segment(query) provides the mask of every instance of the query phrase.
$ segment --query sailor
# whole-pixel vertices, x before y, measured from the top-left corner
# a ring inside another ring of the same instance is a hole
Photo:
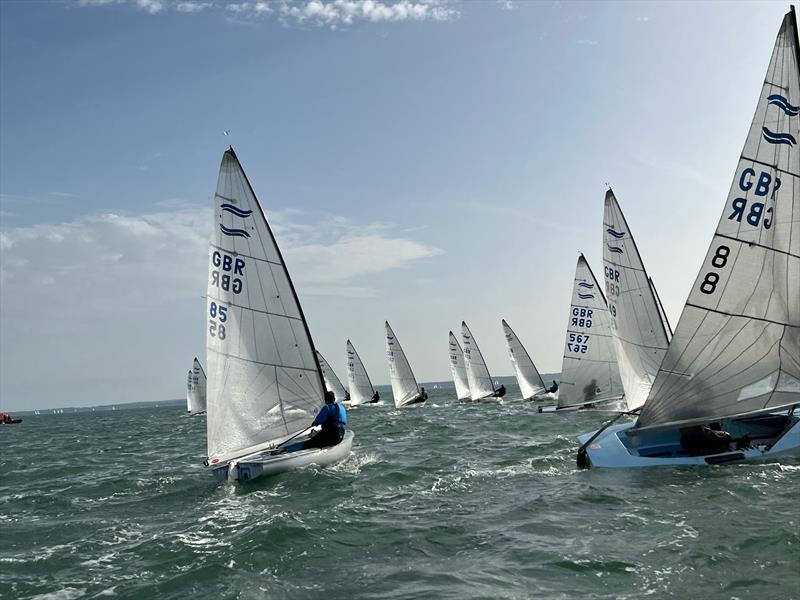
[[[555,393],[559,388],[558,384],[554,379],[553,381],[553,385],[549,388],[547,390],[548,393]]]
[[[337,445],[344,437],[346,428],[347,418],[345,408],[340,404],[336,402],[334,394],[330,391],[325,391],[325,404],[320,411],[314,420],[311,426],[321,426],[321,430],[303,444],[303,449],[316,448],[322,448]]]
[[[428,396],[426,392],[424,387],[420,387],[420,392],[417,398],[416,402],[425,402],[428,398]]]
[[[494,396],[499,398],[502,397],[506,394],[506,390],[505,386],[501,384],[499,388],[494,392]]]
[[[380,396],[378,391],[376,389],[371,399],[371,402],[377,402],[380,400]]]

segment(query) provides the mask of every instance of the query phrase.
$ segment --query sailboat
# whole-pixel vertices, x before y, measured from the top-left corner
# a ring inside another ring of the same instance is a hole
[[[459,401],[471,400],[471,398],[465,363],[464,354],[461,347],[452,331],[449,331],[449,355],[451,372],[453,379],[457,397]]]
[[[501,322],[503,328],[510,359],[514,370],[523,400],[540,400],[546,398],[548,392],[544,383],[530,356],[513,330],[503,318]]]
[[[194,357],[192,368],[188,371],[187,386],[187,412],[191,415],[196,415],[205,413],[206,409],[206,397],[207,377],[198,359]]]
[[[397,408],[419,403],[424,403],[427,398],[427,393],[417,383],[410,365],[388,321],[385,323],[386,339],[386,350],[394,401]]]
[[[341,381],[335,373],[330,365],[320,352],[317,350],[317,356],[321,369],[326,390],[334,393],[334,396],[337,402],[350,401],[350,394],[344,387]]]
[[[503,397],[506,391],[504,385],[496,388],[490,375],[485,361],[466,323],[462,321],[462,337],[464,345],[464,356],[470,393],[470,397],[472,401]]]
[[[557,405],[542,406],[538,412],[552,412],[590,409],[595,410],[624,410],[622,401],[624,393],[618,367],[610,314],[602,289],[584,255],[580,254],[577,261],[567,327]]]
[[[580,437],[578,465],[602,467],[643,467],[655,465],[712,464],[769,458],[800,451],[800,418],[793,413],[800,400],[800,192],[800,155],[796,146],[800,136],[800,84],[798,80],[799,43],[794,7],[783,18],[753,119],[720,220],[657,375],[637,421],[620,425],[608,424],[600,430]]]
[[[346,346],[347,358],[347,369],[348,381],[350,392],[350,406],[356,406],[364,404],[377,403],[380,398],[379,394],[374,388],[361,359],[350,340],[347,340]]]
[[[233,149],[229,148],[223,155],[215,197],[212,235],[210,243],[206,317],[207,368],[207,424],[208,464],[218,479],[239,482],[312,464],[325,465],[341,460],[350,453],[354,435],[349,429],[340,443],[332,447],[284,452],[281,447],[290,440],[301,441],[309,435],[310,425],[324,403],[324,386],[322,374],[308,326],[284,261],[262,209]]]

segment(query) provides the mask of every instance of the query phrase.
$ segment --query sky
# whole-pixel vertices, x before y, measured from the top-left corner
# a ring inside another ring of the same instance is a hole
[[[582,250],[597,274],[601,267],[603,197],[612,185],[674,328],[716,227],[755,106],[786,3],[500,2],[315,0],[264,2],[147,0],[5,1],[0,2],[0,408],[18,410],[181,398],[193,356],[205,363],[205,294],[212,200],[222,153],[232,143],[267,214],[294,280],[316,346],[344,379],[346,338],[352,340],[374,382],[388,383],[383,324],[388,318],[420,381],[448,380],[447,335],[466,319],[494,375],[512,374],[500,322],[507,319],[543,373],[560,371],[575,262]]]

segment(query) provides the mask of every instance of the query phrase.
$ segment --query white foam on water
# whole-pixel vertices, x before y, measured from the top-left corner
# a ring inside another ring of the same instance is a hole
[[[79,588],[67,587],[56,591],[33,596],[30,600],[75,600],[86,595],[86,588]]]

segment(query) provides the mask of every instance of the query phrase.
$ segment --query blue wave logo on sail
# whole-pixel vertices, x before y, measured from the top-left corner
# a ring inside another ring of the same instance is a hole
[[[581,282],[577,284],[580,287],[587,288],[591,289],[594,288],[594,284],[586,282]]]
[[[792,146],[797,144],[796,139],[791,134],[785,133],[776,133],[772,132],[766,127],[762,127],[762,136],[768,143],[779,145],[784,144]]]
[[[618,232],[616,231],[612,228],[608,228],[607,227],[606,232],[617,239],[620,239],[624,237],[625,233],[626,232]]]
[[[223,211],[231,213],[239,217],[244,218],[248,217],[252,214],[253,210],[248,210],[242,209],[231,204],[224,203],[219,206]]]
[[[242,229],[229,228],[221,224],[220,225],[220,231],[224,234],[228,236],[234,237],[238,237],[251,238],[250,234],[246,231]]]
[[[580,293],[579,291],[578,296],[579,298],[584,299],[593,299],[595,296],[593,294],[589,293]]]
[[[774,105],[780,108],[788,116],[797,116],[800,112],[800,107],[792,106],[784,96],[777,94],[773,94],[768,97],[768,104]]]
[[[623,254],[623,249],[617,246],[613,246],[609,244],[607,244],[608,247],[610,251],[614,253]]]

